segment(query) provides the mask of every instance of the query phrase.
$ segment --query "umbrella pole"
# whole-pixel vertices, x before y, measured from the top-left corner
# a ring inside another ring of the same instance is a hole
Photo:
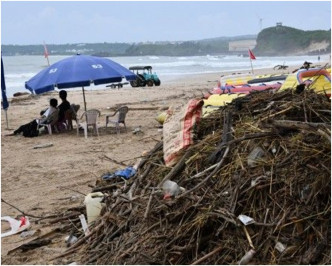
[[[86,106],[85,93],[84,87],[82,87],[83,95],[84,102],[84,106],[85,112],[87,111]]]
[[[3,110],[5,111],[6,123],[6,127],[7,125],[6,129],[9,129],[8,123],[7,110]]]

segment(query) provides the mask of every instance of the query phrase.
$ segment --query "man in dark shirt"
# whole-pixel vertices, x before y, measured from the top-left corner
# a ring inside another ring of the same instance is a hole
[[[59,93],[59,96],[62,101],[62,102],[58,107],[59,111],[59,115],[58,120],[60,123],[65,121],[65,112],[71,108],[70,104],[67,100],[67,92],[65,90],[61,90]]]

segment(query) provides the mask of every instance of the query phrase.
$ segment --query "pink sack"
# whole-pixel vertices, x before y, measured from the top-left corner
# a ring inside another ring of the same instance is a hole
[[[200,120],[202,112],[202,108],[204,101],[200,99],[193,99],[188,102],[186,106],[178,108],[177,110],[170,108],[167,112],[167,116],[163,125],[163,145],[164,159],[166,166],[171,166],[177,163],[177,162],[181,156],[188,147],[193,144],[193,128]]]

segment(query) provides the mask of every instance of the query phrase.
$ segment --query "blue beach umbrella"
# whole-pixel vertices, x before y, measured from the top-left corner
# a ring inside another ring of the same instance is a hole
[[[86,105],[84,87],[93,84],[97,85],[115,82],[121,82],[123,77],[128,81],[136,79],[136,75],[125,67],[109,59],[105,58],[79,54],[59,61],[41,71],[25,83],[25,88],[35,94],[39,94],[53,90],[57,87],[59,89],[67,89],[71,88],[82,87],[83,93],[85,112],[86,110]]]

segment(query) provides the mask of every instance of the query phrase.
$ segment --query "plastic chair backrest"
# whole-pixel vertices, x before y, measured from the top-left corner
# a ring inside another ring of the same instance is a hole
[[[58,120],[59,111],[58,109],[56,110],[50,115],[49,116],[45,122],[45,124],[55,125],[56,124]]]
[[[71,103],[70,109],[69,109],[71,113],[71,116],[73,120],[76,120],[77,113],[80,108],[80,105],[72,104]]]
[[[97,123],[97,119],[100,115],[100,111],[95,109],[90,109],[92,110],[88,110],[82,114],[82,118],[84,117],[86,118],[86,122],[88,125],[92,125]]]
[[[72,120],[74,115],[71,109],[69,109],[65,111],[65,120]]]
[[[126,115],[129,109],[127,106],[123,106],[119,108],[118,111],[119,112],[118,117],[118,123],[123,123],[125,121]]]

